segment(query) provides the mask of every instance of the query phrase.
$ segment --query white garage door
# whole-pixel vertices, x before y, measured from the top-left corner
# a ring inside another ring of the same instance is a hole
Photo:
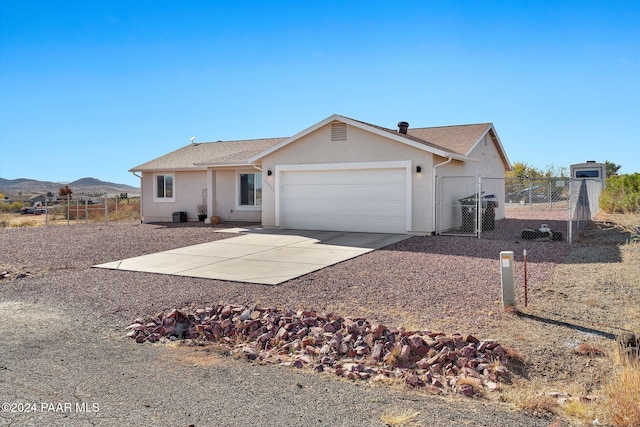
[[[281,173],[280,202],[281,227],[291,229],[328,230],[343,231],[391,233],[407,233],[406,190],[406,168],[383,169],[331,170],[309,171],[286,171]]]

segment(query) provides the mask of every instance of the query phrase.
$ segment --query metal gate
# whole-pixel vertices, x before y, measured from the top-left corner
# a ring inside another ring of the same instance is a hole
[[[537,236],[536,230],[550,229],[564,241],[571,242],[584,227],[598,212],[598,203],[602,182],[594,179],[573,179],[565,177],[525,178],[496,178],[461,176],[436,177],[436,234],[474,236],[485,239],[504,240],[520,240],[530,230]]]
[[[454,176],[450,177],[436,177],[436,234],[465,235],[476,236],[478,231],[478,178],[471,176]]]

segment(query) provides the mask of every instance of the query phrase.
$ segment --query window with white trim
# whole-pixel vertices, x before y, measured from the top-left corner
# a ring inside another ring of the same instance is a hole
[[[155,186],[154,199],[161,201],[171,201],[175,200],[174,193],[174,174],[156,174],[155,177]]]
[[[240,207],[262,207],[262,173],[239,173],[239,180],[238,203]]]

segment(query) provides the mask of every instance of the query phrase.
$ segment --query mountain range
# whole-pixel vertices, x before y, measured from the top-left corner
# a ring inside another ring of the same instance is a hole
[[[134,187],[128,185],[102,181],[98,179],[87,177],[68,183],[62,183],[47,181],[42,181],[24,178],[14,179],[13,180],[0,178],[0,192],[6,195],[22,193],[23,194],[37,194],[49,192],[57,194],[60,188],[67,186],[75,193],[94,194],[110,194],[119,193],[140,194],[140,188]]]

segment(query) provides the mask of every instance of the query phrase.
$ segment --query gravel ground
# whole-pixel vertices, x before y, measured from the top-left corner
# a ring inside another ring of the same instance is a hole
[[[199,348],[172,348],[149,344],[139,345],[124,337],[124,328],[135,318],[175,308],[195,308],[220,303],[275,305],[282,308],[322,310],[408,328],[468,333],[484,338],[504,339],[518,345],[508,326],[521,320],[501,310],[498,253],[513,249],[517,263],[522,260],[522,249],[527,249],[529,288],[541,293],[550,286],[556,263],[568,257],[572,246],[562,242],[519,242],[515,240],[480,240],[460,237],[416,237],[274,287],[133,272],[92,269],[92,265],[235,236],[214,231],[213,227],[193,223],[158,225],[124,222],[41,228],[0,229],[0,270],[11,274],[0,282],[0,400],[10,402],[48,402],[99,403],[100,411],[92,414],[39,412],[30,414],[2,414],[2,425],[243,425],[263,419],[276,426],[353,425],[383,425],[379,415],[394,410],[418,412],[417,425],[504,425],[541,426],[550,424],[550,418],[528,416],[490,398],[471,399],[434,397],[396,388],[341,381],[326,376],[271,366],[262,366],[206,353]],[[539,325],[527,318],[521,324],[548,335],[556,333],[553,325]],[[532,362],[530,376],[549,370]],[[522,282],[522,270],[516,268],[516,282]]]

